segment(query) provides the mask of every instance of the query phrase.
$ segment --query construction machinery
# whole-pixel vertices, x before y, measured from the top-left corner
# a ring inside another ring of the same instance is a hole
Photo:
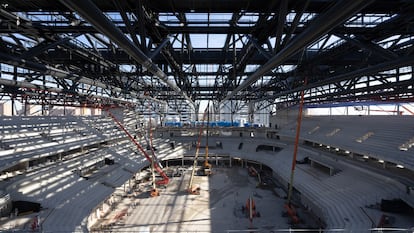
[[[253,218],[258,217],[260,217],[260,213],[256,210],[256,205],[254,200],[250,195],[248,199],[247,199],[245,207],[243,207],[243,211],[245,210],[247,214],[247,216],[250,222],[250,224],[249,228],[253,228]]]
[[[169,182],[169,178],[161,168],[157,159],[154,152],[152,156],[149,156],[145,149],[138,142],[129,132],[123,125],[108,108],[104,108],[107,112],[109,116],[113,119],[120,129],[122,129],[129,138],[136,146],[138,149],[146,158],[150,163],[154,170],[158,172],[158,174],[164,179],[155,181],[154,188],[155,187],[157,187],[155,185],[167,185]],[[158,190],[152,190],[150,194],[152,196],[158,193],[157,197],[159,194]],[[155,175],[153,171],[153,180],[155,180]],[[153,149],[152,144],[151,147],[152,151]]]
[[[289,185],[287,202],[284,206],[289,217],[290,217],[293,224],[297,224],[301,221],[300,220],[292,203],[293,188],[294,174],[296,165],[297,155],[299,140],[301,125],[302,118],[302,114],[304,102],[304,90],[301,91],[301,96],[298,114],[296,133],[295,139],[294,150],[294,155],[293,153],[291,172]],[[305,87],[307,83],[307,79],[304,80]]]
[[[249,166],[248,168],[248,172],[250,176],[255,177],[257,177],[258,181],[257,187],[259,187],[263,185],[262,179],[260,174],[253,166]]]
[[[204,121],[208,111],[208,107],[207,107],[203,115],[202,122],[202,124],[200,125],[198,138],[196,147],[196,151],[193,163],[189,184],[187,190],[189,194],[199,195],[200,193],[200,188],[198,185],[194,185],[193,183],[199,154],[199,151],[201,143],[201,139],[203,132]],[[209,153],[207,152],[208,150],[206,146],[206,148],[206,153]],[[205,160],[204,165],[206,165],[206,161]],[[208,165],[208,160],[207,163]],[[210,167],[211,169],[211,164]]]
[[[211,175],[211,171],[212,165],[208,162],[209,156],[208,148],[209,130],[210,119],[209,102],[207,105],[207,117],[206,134],[206,140],[205,155],[205,159],[203,165],[203,169],[204,175]],[[204,122],[204,119],[203,120]]]
[[[152,197],[156,197],[160,195],[159,191],[156,186],[155,177],[155,161],[156,159],[155,152],[153,144],[152,124],[151,122],[152,120],[150,116],[148,123],[149,130],[148,135],[149,133],[149,139],[147,139],[147,144],[150,149],[151,153],[151,159],[152,157],[151,163],[152,181],[153,181],[152,184],[153,186],[150,192],[150,196]]]

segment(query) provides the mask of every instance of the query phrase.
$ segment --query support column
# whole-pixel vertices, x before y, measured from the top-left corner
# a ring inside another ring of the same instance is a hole
[[[255,110],[254,109],[254,103],[252,102],[250,102],[248,106],[248,120],[250,124],[253,124],[254,122],[254,114]]]

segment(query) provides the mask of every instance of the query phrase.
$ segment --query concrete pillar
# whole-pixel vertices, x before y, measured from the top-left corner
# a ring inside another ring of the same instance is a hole
[[[218,157],[219,156],[215,155],[216,162],[216,166],[218,166]]]
[[[250,102],[248,106],[248,119],[249,123],[253,124],[254,122],[254,112],[255,114],[254,106],[254,102]]]

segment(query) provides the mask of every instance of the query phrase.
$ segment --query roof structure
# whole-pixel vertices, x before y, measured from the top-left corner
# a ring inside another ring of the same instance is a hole
[[[268,106],[289,106],[298,102],[298,92],[305,90],[305,103],[330,103],[348,101],[412,101],[413,97],[414,29],[414,2],[407,0],[339,0],[279,0],[275,1],[255,0],[168,0],[122,0],[116,1],[104,0],[60,1],[30,0],[22,1],[0,0],[0,61],[1,67],[0,90],[3,98],[19,99],[32,103],[47,103],[52,105],[97,106],[108,104],[140,104],[147,100],[156,103],[165,103],[178,109],[184,105],[194,106],[197,113],[200,101],[210,100],[216,106],[230,102],[256,103],[258,109]]]

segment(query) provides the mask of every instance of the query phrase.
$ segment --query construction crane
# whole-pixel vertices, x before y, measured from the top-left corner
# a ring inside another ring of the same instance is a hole
[[[296,163],[297,155],[299,140],[302,117],[302,114],[304,102],[304,89],[303,91],[302,89],[300,97],[301,96],[298,115],[296,133],[294,148],[294,152],[292,160],[291,174],[290,179],[289,185],[287,202],[284,206],[285,209],[294,224],[298,224],[300,221],[297,215],[295,208],[292,204],[292,197],[293,187],[294,175]],[[307,82],[307,80],[305,77],[304,85],[306,86]]]
[[[152,123],[152,120],[150,116],[149,118],[148,126],[149,128],[149,140],[147,140],[148,147],[150,148],[152,159],[151,163],[152,181],[153,186],[150,192],[150,196],[152,197],[156,197],[160,195],[159,191],[156,186],[155,179],[155,163],[156,157],[154,148],[153,143]],[[149,109],[150,111],[150,106]]]
[[[196,151],[193,163],[193,166],[190,178],[189,184],[187,190],[189,194],[193,194],[198,195],[200,194],[200,189],[198,185],[193,185],[193,183],[196,167],[199,154],[199,151],[201,143],[201,139],[203,132],[204,121],[208,111],[208,106],[204,112],[201,125],[200,125],[198,138],[196,147]]]
[[[206,135],[206,140],[205,155],[205,159],[203,165],[203,169],[204,175],[211,175],[211,170],[212,166],[208,161],[209,157],[208,146],[209,133],[210,115],[209,107],[209,103],[208,101],[207,108],[207,118]]]
[[[128,131],[118,119],[110,112],[109,108],[104,108],[107,112],[108,114],[114,121],[118,126],[121,129],[126,133],[129,138],[136,146],[139,150],[146,158],[157,172],[160,174],[163,179],[155,182],[156,185],[166,185],[170,182],[168,177],[161,168],[159,164],[155,155],[151,158],[146,151],[135,139]]]

